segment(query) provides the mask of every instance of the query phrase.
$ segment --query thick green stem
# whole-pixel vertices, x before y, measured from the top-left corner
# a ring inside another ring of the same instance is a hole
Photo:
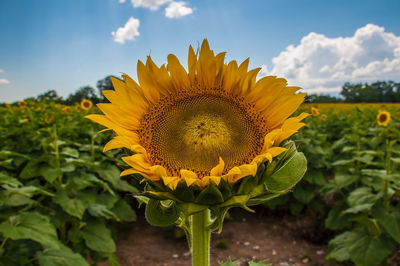
[[[192,266],[209,266],[209,261],[210,239],[210,234],[211,232],[208,227],[210,222],[210,213],[209,208],[198,213],[192,215],[191,230],[191,240],[192,262]]]

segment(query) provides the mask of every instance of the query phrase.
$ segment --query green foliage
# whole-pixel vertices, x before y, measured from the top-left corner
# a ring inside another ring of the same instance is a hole
[[[274,207],[288,208],[295,215],[307,214],[313,216],[326,226],[325,228],[334,231],[336,235],[329,243],[329,253],[326,259],[331,262],[340,262],[351,261],[357,265],[376,265],[390,262],[391,256],[399,251],[400,225],[400,205],[398,199],[400,192],[400,169],[397,160],[400,150],[400,122],[395,114],[397,109],[389,110],[393,115],[388,127],[377,126],[376,119],[378,110],[373,108],[366,108],[356,107],[351,110],[320,110],[320,116],[310,117],[306,122],[307,126],[298,133],[295,137],[301,151],[307,156],[309,169],[304,178],[294,189],[293,193],[284,202],[281,198]],[[321,113],[326,115],[326,119],[321,119]],[[320,203],[318,210],[315,203]],[[340,104],[335,107],[340,108]]]
[[[133,199],[128,193],[137,192],[136,184],[121,179],[117,165],[121,164],[120,155],[112,151],[102,154],[102,148],[109,134],[96,134],[99,128],[83,117],[86,113],[82,111],[69,110],[65,113],[62,112],[63,106],[50,101],[45,104],[30,101],[23,107],[0,108],[0,174],[0,265],[88,265],[86,259],[88,255],[95,261],[108,260],[110,265],[119,265],[114,254],[116,247],[112,232],[118,222],[131,222],[136,220],[136,214],[131,206]],[[50,114],[54,117],[51,121],[46,122],[45,117]]]
[[[357,84],[345,83],[340,94],[344,97],[344,101],[347,102],[357,103],[360,102],[400,102],[400,83],[396,83],[392,81],[378,81],[371,84],[365,83],[364,84],[360,83]]]

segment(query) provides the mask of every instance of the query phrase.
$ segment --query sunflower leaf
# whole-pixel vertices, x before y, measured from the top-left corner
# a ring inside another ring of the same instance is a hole
[[[291,188],[298,182],[299,182],[305,173],[307,168],[307,161],[303,153],[297,151],[294,156],[290,159],[278,170],[268,177],[264,183],[268,191],[285,191]]]

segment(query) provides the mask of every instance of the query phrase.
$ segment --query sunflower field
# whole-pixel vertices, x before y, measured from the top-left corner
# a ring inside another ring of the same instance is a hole
[[[81,105],[65,106],[51,102],[39,103],[31,101],[22,101],[13,106],[8,105],[0,109],[1,150],[0,157],[0,265],[88,265],[87,256],[94,261],[108,260],[111,265],[118,265],[117,259],[113,254],[116,249],[113,230],[116,223],[136,221],[136,212],[131,208],[133,199],[129,194],[137,192],[135,185],[120,179],[119,160],[115,152],[102,153],[102,145],[110,136],[106,134],[96,134],[100,129],[83,117],[93,111],[91,100],[83,100]]]
[[[96,134],[104,128],[86,120],[85,115],[100,113],[89,100],[84,100],[80,105],[68,106],[51,102],[22,101],[12,105],[0,106],[0,265],[89,265],[88,261],[94,262],[108,260],[110,265],[119,265],[115,252],[116,228],[120,223],[135,222],[138,202],[132,195],[138,192],[142,184],[129,178],[120,178],[120,171],[128,166],[120,159],[124,154],[116,149],[102,153],[104,144],[112,138],[112,131]],[[330,263],[352,262],[357,265],[377,265],[383,263],[389,264],[398,260],[400,241],[400,105],[392,104],[303,104],[300,111],[312,114],[304,120],[306,126],[292,137],[308,160],[308,169],[302,181],[288,193],[265,203],[265,208],[286,210],[296,216],[308,215],[319,222],[321,230],[327,232],[328,253],[326,259]]]

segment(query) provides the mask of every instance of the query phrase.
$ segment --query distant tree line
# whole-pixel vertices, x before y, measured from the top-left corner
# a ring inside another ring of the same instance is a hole
[[[344,84],[340,93],[340,97],[322,94],[310,94],[306,96],[306,102],[317,103],[325,103],[346,102],[351,103],[372,102],[400,102],[400,83],[396,83],[392,81],[378,81],[370,84],[368,83],[352,83],[348,82]]]
[[[372,83],[352,83],[348,82],[344,84],[340,93],[340,96],[336,97],[328,94],[308,94],[306,97],[305,102],[312,103],[326,103],[347,102],[351,103],[370,102],[400,102],[400,83],[396,83],[392,81],[379,81]],[[110,75],[96,82],[96,89],[90,86],[85,86],[80,88],[65,99],[58,95],[58,93],[54,90],[50,90],[37,96],[36,98],[28,98],[37,101],[52,101],[68,105],[72,105],[80,102],[84,99],[90,99],[93,103],[108,102],[108,100],[103,96],[102,91],[105,90],[113,90],[113,86],[110,78],[112,77],[122,80],[115,76]]]
[[[90,86],[84,86],[78,89],[78,90],[71,94],[65,99],[58,95],[58,93],[54,90],[50,90],[44,93],[37,96],[34,100],[41,101],[53,101],[57,103],[60,103],[68,105],[72,105],[80,102],[84,99],[89,99],[94,103],[107,102],[107,99],[103,96],[102,91],[105,90],[113,90],[113,86],[110,78],[113,77],[119,79],[121,79],[115,76],[110,75],[98,81],[96,85],[97,90]]]

